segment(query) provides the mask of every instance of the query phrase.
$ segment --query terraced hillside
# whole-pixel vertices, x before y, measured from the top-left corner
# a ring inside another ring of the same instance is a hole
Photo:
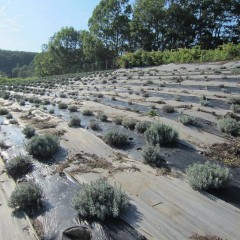
[[[120,184],[130,197],[131,203],[129,210],[121,215],[121,222],[97,225],[92,229],[93,239],[137,239],[141,235],[149,239],[188,239],[195,233],[202,235],[213,235],[225,239],[239,239],[240,175],[239,137],[240,129],[229,134],[218,126],[222,119],[235,119],[238,125],[240,117],[240,62],[221,62],[202,64],[172,64],[149,68],[118,69],[114,71],[72,74],[29,81],[16,81],[2,82],[0,86],[1,108],[7,109],[12,115],[13,119],[8,119],[6,114],[0,116],[1,126],[0,136],[2,150],[1,154],[4,162],[10,161],[13,156],[25,151],[24,146],[28,141],[20,130],[27,125],[34,126],[38,134],[49,133],[61,136],[61,149],[48,164],[34,160],[34,171],[23,178],[33,180],[39,183],[46,195],[48,203],[45,207],[45,212],[31,218],[41,226],[42,235],[48,238],[58,239],[66,228],[81,224],[76,213],[71,207],[71,197],[81,188],[81,184],[103,177],[113,184]],[[187,182],[185,175],[186,168],[196,162],[203,163],[208,160],[229,167],[233,178],[231,185],[227,190],[202,192],[194,191]],[[165,163],[163,168],[145,165],[142,156],[142,150],[146,143],[146,136],[136,124],[143,121],[164,123],[179,131],[179,140],[174,146],[160,145],[160,152]],[[104,143],[106,133],[113,130],[126,134],[128,145],[120,149]],[[67,124],[73,116],[78,116],[81,120],[81,128],[72,128]],[[7,180],[0,183],[3,187]],[[8,191],[13,191],[9,186]]]

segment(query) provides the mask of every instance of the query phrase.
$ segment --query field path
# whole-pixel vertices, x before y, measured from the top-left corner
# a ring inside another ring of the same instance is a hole
[[[240,220],[240,210],[233,206],[209,194],[196,192],[187,184],[185,180],[168,176],[159,176],[154,169],[138,161],[128,159],[129,163],[133,164],[141,171],[125,171],[114,174],[106,175],[106,172],[97,176],[105,176],[113,184],[118,183],[127,192],[131,199],[132,205],[129,210],[123,217],[126,221],[149,239],[165,239],[180,240],[187,239],[194,233],[215,235],[228,240],[240,240],[239,224]],[[91,133],[83,129],[70,129],[66,127],[67,132],[65,134],[67,141],[63,142],[64,147],[70,147],[77,151],[83,151],[86,153],[93,153],[109,160],[114,157],[115,151],[112,149],[101,140]],[[78,174],[74,176],[79,182],[89,182],[96,179],[96,174],[90,173]],[[63,128],[66,126],[64,122],[59,127]]]
[[[17,213],[17,216],[14,216],[12,212],[13,212],[11,208],[8,207],[7,202],[11,193],[14,189],[15,187],[15,183],[12,179],[8,177],[6,173],[3,173],[3,166],[4,166],[2,161],[0,158],[0,239],[3,240],[31,240],[38,239],[35,235],[35,233],[26,215],[22,212]]]

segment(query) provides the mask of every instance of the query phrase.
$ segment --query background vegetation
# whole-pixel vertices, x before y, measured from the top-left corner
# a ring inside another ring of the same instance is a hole
[[[85,71],[107,70],[118,66],[125,67],[159,65],[165,63],[177,62],[212,61],[239,59],[240,45],[240,2],[236,0],[170,0],[137,0],[131,5],[128,0],[101,0],[94,10],[88,24],[90,30],[76,30],[72,27],[64,27],[50,38],[49,42],[43,45],[41,54],[5,51],[0,50],[0,75],[7,75],[11,77],[28,77],[34,74],[38,76],[46,76]]]

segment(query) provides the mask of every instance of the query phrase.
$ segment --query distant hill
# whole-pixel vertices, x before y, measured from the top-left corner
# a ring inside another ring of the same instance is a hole
[[[36,54],[36,53],[31,52],[17,51],[1,50],[0,48],[0,72],[4,73],[9,76],[12,76],[12,70],[17,67],[27,66],[30,65],[34,58]]]

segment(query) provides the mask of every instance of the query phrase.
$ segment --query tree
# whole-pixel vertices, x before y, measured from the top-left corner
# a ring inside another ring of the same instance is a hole
[[[52,37],[48,45],[48,50],[55,63],[58,65],[58,68],[61,74],[72,72],[77,70],[79,67],[81,63],[83,58],[82,49],[82,42],[80,32],[76,30],[72,27],[66,27],[64,28],[63,28]]]
[[[166,11],[164,8],[165,4],[165,0],[137,0],[133,7],[133,18],[131,24],[131,35],[134,41],[135,49],[141,48],[148,51],[155,50],[163,50],[163,42],[165,31],[165,20],[164,22]]]
[[[81,34],[80,32],[71,27],[64,27],[58,32],[53,35],[50,39],[49,43],[43,45],[42,49],[42,53],[36,54],[34,61],[35,70],[35,74],[41,76],[46,76],[76,72],[81,68],[83,60],[83,55]]]
[[[88,24],[91,33],[95,34],[104,44],[106,48],[112,51],[113,56],[117,56],[123,52],[128,49],[130,27],[129,22],[130,22],[131,6],[128,0],[102,0],[96,7],[93,12],[92,16],[89,20]]]
[[[195,39],[195,33],[194,29],[195,25],[195,16],[193,15],[190,7],[182,2],[172,2],[168,7],[166,11],[165,18],[165,29],[164,44],[163,42],[164,49],[174,49],[188,47],[186,48],[192,47],[193,44]],[[181,21],[178,20],[181,19]]]
[[[82,41],[82,46],[84,58],[84,61],[83,70],[95,70],[102,69],[105,67],[106,61],[108,61],[112,58],[111,55],[110,51],[105,47],[103,43],[97,36],[93,34],[88,31],[81,31]]]
[[[33,60],[36,54],[37,53],[19,51],[15,51],[1,50],[0,48],[0,73],[2,70],[2,72],[10,77],[11,77],[12,71],[15,68],[20,68],[25,65],[27,66],[31,65],[31,63]],[[25,68],[24,72],[26,72],[26,67],[23,68]]]
[[[236,26],[239,19],[239,12],[240,4],[238,0],[228,0],[230,1],[222,0],[181,0],[178,2],[187,2],[186,5],[188,5],[195,17],[196,24],[195,28],[196,34],[196,43],[200,45],[203,49],[215,48],[220,45],[226,42],[234,40],[234,30],[236,33]],[[239,36],[238,39],[239,42]]]
[[[35,75],[40,76],[48,76],[58,74],[61,72],[57,63],[51,55],[50,52],[43,52],[37,54],[34,59],[34,71]]]

